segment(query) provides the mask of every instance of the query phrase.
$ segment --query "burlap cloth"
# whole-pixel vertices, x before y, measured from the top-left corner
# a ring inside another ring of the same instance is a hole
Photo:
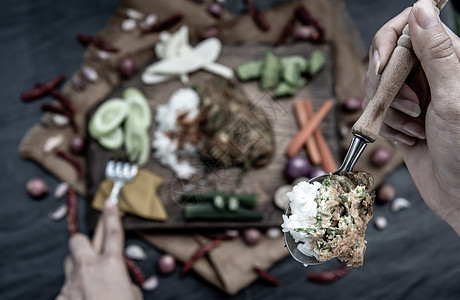
[[[217,25],[221,32],[220,37],[224,44],[257,43],[272,43],[276,41],[283,27],[292,14],[296,2],[291,2],[268,9],[264,13],[271,26],[271,31],[261,32],[255,25],[249,15],[235,16],[227,11],[219,21],[212,17],[204,10],[206,5],[184,0],[154,1],[124,0],[98,35],[121,50],[105,61],[96,60],[95,48],[89,47],[84,56],[83,65],[93,66],[101,78],[94,84],[90,84],[82,91],[76,90],[70,82],[63,87],[63,93],[69,96],[78,108],[75,121],[79,126],[81,135],[86,134],[86,113],[106,97],[122,81],[116,69],[118,60],[122,57],[129,56],[133,58],[138,66],[144,66],[154,58],[153,47],[158,38],[157,33],[141,36],[138,31],[128,33],[122,32],[120,24],[125,17],[123,10],[127,8],[133,8],[146,13],[156,13],[161,19],[179,11],[185,14],[184,23],[189,26],[193,43],[200,32],[211,25]],[[304,0],[303,2],[312,13],[321,20],[326,32],[326,41],[332,45],[335,55],[335,95],[340,102],[352,97],[363,97],[363,82],[365,67],[362,60],[366,53],[354,24],[345,10],[344,3],[338,0]],[[211,283],[230,294],[234,294],[255,280],[256,276],[252,270],[253,265],[267,269],[288,254],[281,238],[272,240],[265,238],[255,247],[247,247],[240,238],[224,242],[204,259],[199,260],[193,270]],[[67,141],[74,135],[70,128],[57,128],[50,120],[49,114],[45,114],[40,124],[36,125],[27,132],[19,148],[22,157],[34,160],[60,179],[69,183],[83,196],[86,192],[86,179],[79,179],[73,167],[53,154],[43,152],[43,145],[47,138],[61,134],[65,139],[62,149],[66,149]],[[172,254],[182,261],[186,260],[206,240],[198,235],[159,235],[139,233],[144,239],[159,249]],[[376,169],[369,164],[369,157],[374,147],[395,148],[389,143],[380,138],[376,143],[369,145],[355,168],[370,171],[374,176],[378,185],[386,175],[402,162],[400,154],[396,153],[390,162],[382,168]],[[337,108],[339,127],[357,119],[360,113],[344,114]],[[342,141],[345,149],[348,145],[352,134],[348,134]],[[79,157],[80,161],[84,167],[84,157]]]

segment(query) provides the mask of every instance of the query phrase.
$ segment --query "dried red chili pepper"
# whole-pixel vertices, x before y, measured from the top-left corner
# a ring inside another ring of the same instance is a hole
[[[83,178],[83,169],[80,163],[72,154],[65,152],[61,150],[57,150],[56,153],[58,156],[67,161],[74,167],[77,172],[78,176],[78,178]]]
[[[319,283],[330,283],[335,281],[343,277],[350,269],[351,268],[346,265],[344,265],[336,269],[319,271],[317,272],[313,272],[308,275],[308,279]]]
[[[84,46],[87,46],[92,45],[101,50],[108,52],[117,52],[120,50],[119,49],[108,44],[101,39],[100,38],[88,35],[81,34],[77,34],[76,38],[78,42]]]
[[[294,33],[295,27],[297,20],[294,14],[293,15],[288,21],[284,27],[278,39],[275,43],[275,46],[281,45],[282,44]]]
[[[253,270],[257,273],[259,277],[268,283],[269,283],[275,286],[279,286],[280,285],[280,281],[272,275],[266,271],[256,266],[253,266]]]
[[[68,210],[66,219],[67,221],[67,226],[70,233],[72,235],[78,232],[78,214],[77,197],[75,191],[71,188],[70,187],[67,193],[67,200],[66,198],[67,206]]]
[[[128,270],[131,275],[133,279],[138,285],[142,286],[145,281],[145,276],[143,272],[140,268],[134,261],[129,258],[125,256],[124,255],[124,260]]]
[[[308,10],[303,4],[299,4],[296,8],[294,13],[297,19],[304,25],[311,25],[315,27],[319,34],[318,41],[319,42],[325,41],[324,40],[325,31],[324,28],[319,22]]]
[[[152,33],[159,32],[170,29],[172,27],[178,23],[183,19],[183,14],[181,13],[177,13],[162,21],[156,23],[149,27],[145,28],[142,30],[142,34]]]
[[[57,89],[52,89],[51,91],[51,95],[63,105],[72,115],[76,113],[76,109],[68,97],[63,94]]]
[[[47,82],[43,84],[35,84],[34,88],[25,92],[21,94],[21,97],[24,102],[29,102],[35,100],[44,96],[54,89],[65,79],[65,75],[61,74]]]
[[[269,24],[262,14],[254,5],[251,0],[245,0],[246,7],[247,7],[251,16],[258,27],[263,31],[267,31],[271,28]]]
[[[201,234],[205,237],[209,239],[229,240],[232,240],[236,238],[236,236],[234,236],[224,233],[209,233],[207,234]]]
[[[202,245],[185,263],[181,271],[181,275],[183,275],[192,268],[194,264],[197,260],[201,258],[211,251],[211,250],[220,245],[221,241],[220,239],[214,239]]]
[[[43,103],[41,104],[41,108],[43,111],[47,111],[53,113],[60,114],[66,116],[69,120],[71,126],[74,132],[74,133],[78,133],[78,126],[75,121],[73,116],[70,112],[59,106],[53,104],[47,103]]]

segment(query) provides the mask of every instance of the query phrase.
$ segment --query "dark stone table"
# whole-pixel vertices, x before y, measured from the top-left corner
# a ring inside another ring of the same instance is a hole
[[[103,27],[107,19],[118,4],[118,1],[102,0],[56,1],[44,0],[1,0],[0,9],[3,13],[0,22],[0,61],[1,70],[0,81],[2,106],[0,110],[0,245],[0,299],[51,299],[56,296],[64,280],[62,261],[68,253],[67,245],[68,235],[65,222],[53,222],[48,217],[49,212],[60,204],[51,195],[42,200],[33,200],[26,194],[25,185],[28,179],[35,176],[44,178],[53,190],[59,181],[36,164],[19,158],[17,148],[24,134],[42,115],[38,104],[23,104],[19,99],[20,92],[31,87],[35,81],[50,78],[60,73],[70,74],[79,67],[84,49],[75,42],[75,33],[93,34]],[[277,288],[269,287],[258,281],[233,297],[226,296],[197,276],[191,275],[180,278],[178,268],[172,276],[160,278],[159,289],[144,295],[148,299],[335,299],[460,299],[460,239],[454,231],[427,208],[417,191],[405,167],[400,167],[387,178],[397,187],[398,195],[411,201],[412,207],[397,214],[391,213],[388,206],[376,206],[374,215],[388,217],[389,225],[385,231],[379,231],[370,225],[367,236],[368,244],[364,267],[352,270],[346,277],[330,285],[315,284],[307,280],[307,272],[327,268],[333,268],[337,263],[333,262],[319,266],[305,268],[288,257],[276,265],[271,271],[283,283]],[[346,0],[347,8],[358,26],[366,45],[369,46],[375,31],[390,18],[413,1],[380,1]],[[159,254],[155,249],[133,237],[127,237],[127,243],[138,243],[148,250],[149,259],[140,264],[147,274],[156,273],[154,264]],[[241,0],[227,2],[236,11],[243,9]],[[452,27],[452,10],[449,6],[444,16]],[[80,216],[83,216],[83,202],[80,198]],[[274,1],[267,1],[262,5],[267,5]]]

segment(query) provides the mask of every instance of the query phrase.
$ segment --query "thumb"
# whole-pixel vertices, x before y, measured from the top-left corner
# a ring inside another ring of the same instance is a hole
[[[104,231],[104,253],[109,255],[113,255],[117,256],[122,255],[123,251],[124,235],[123,228],[121,222],[117,205],[109,198],[106,202],[103,213]]]
[[[408,21],[413,49],[421,63],[423,69],[427,77],[432,93],[438,93],[444,90],[449,90],[458,78],[460,71],[460,65],[451,39],[444,28],[438,16],[437,11],[433,4],[433,0],[420,0],[414,5]]]

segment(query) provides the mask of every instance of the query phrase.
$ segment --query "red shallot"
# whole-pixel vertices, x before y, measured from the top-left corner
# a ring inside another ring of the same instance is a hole
[[[172,255],[168,254],[165,254],[159,257],[157,264],[158,268],[159,269],[161,273],[165,275],[170,274],[175,270],[176,266],[176,260]]]
[[[118,66],[118,69],[121,75],[125,78],[129,78],[134,74],[135,70],[135,64],[132,58],[126,57],[122,59],[121,59]]]
[[[247,244],[252,246],[256,244],[260,241],[261,237],[261,233],[258,229],[254,228],[249,228],[251,229],[246,229],[243,233],[243,239],[245,242]]]
[[[27,191],[32,197],[37,198],[42,198],[48,194],[49,190],[47,183],[42,179],[38,178],[32,178],[27,182],[26,187]]]

